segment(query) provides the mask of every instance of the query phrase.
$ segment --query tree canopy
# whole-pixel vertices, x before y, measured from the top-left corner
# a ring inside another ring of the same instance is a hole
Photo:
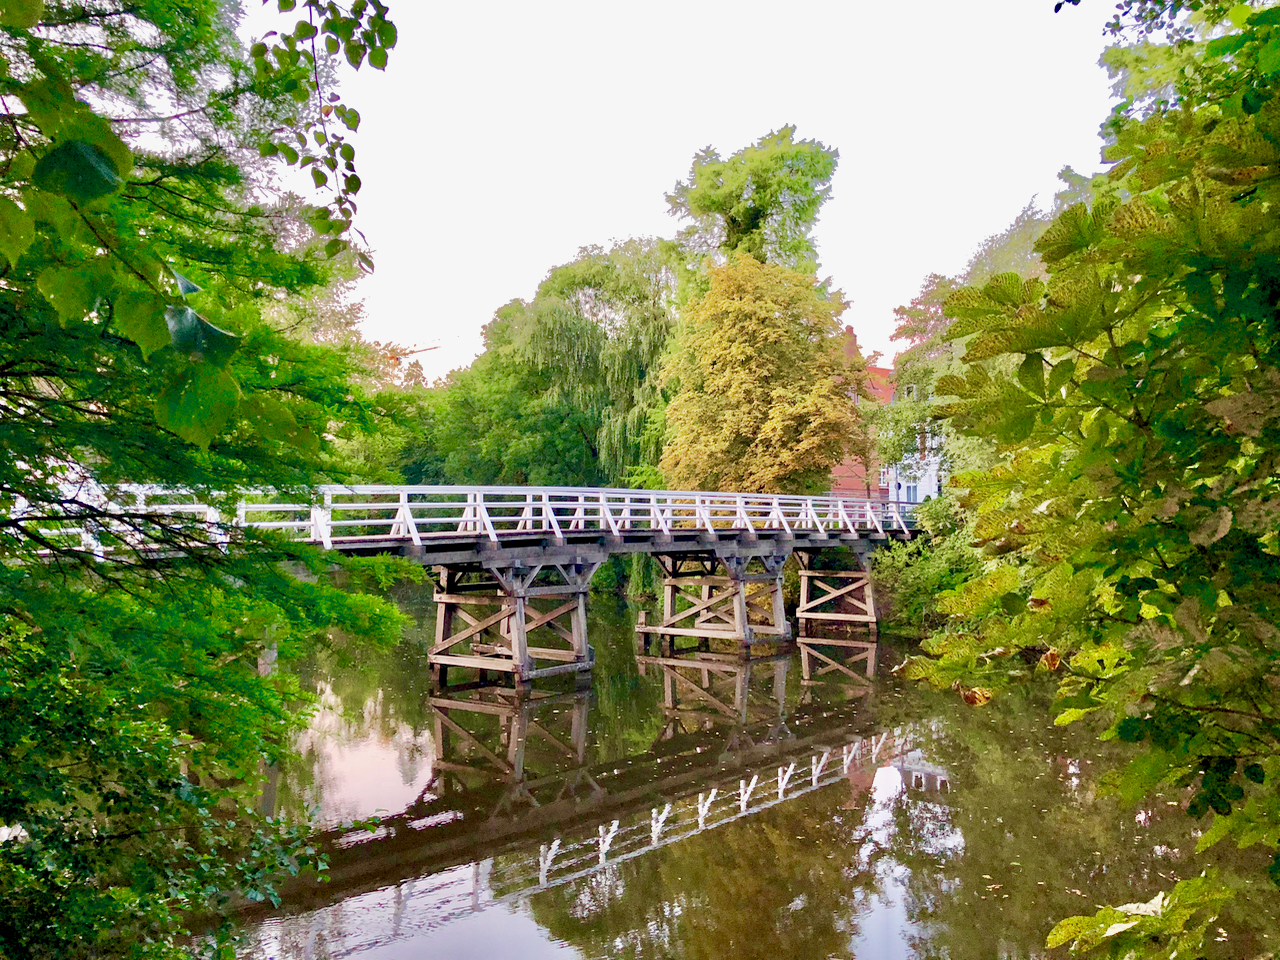
[[[1280,252],[1276,239],[1274,166],[1280,158],[1280,8],[1204,5],[1191,28],[1157,55],[1167,69],[1127,77],[1132,98],[1108,122],[1110,171],[1093,183],[1093,199],[1062,209],[1035,246],[1047,270],[1044,278],[1004,273],[950,295],[944,311],[955,318],[945,337],[964,344],[964,370],[936,382],[955,428],[999,442],[996,467],[959,476],[987,569],[943,602],[953,622],[926,644],[934,659],[916,659],[913,674],[960,687],[979,703],[1029,664],[1060,677],[1059,723],[1089,718],[1109,738],[1134,744],[1135,758],[1112,788],[1133,801],[1162,786],[1189,789],[1188,814],[1205,822],[1199,849],[1223,840],[1280,849],[1277,633],[1277,508]],[[1105,908],[1094,917],[1063,921],[1049,943],[1161,957],[1192,951],[1227,894],[1207,878],[1180,881],[1152,904]],[[1178,10],[1174,6],[1140,5],[1141,30]],[[993,377],[985,362],[1003,358],[1017,373]],[[1271,873],[1280,881],[1280,854]]]
[[[397,38],[382,4],[304,1],[295,27],[246,50],[235,34],[234,7],[218,2],[12,0],[0,6],[0,256],[0,824],[6,828],[0,847],[0,942],[20,956],[176,956],[186,912],[215,908],[229,896],[271,897],[277,875],[317,865],[295,828],[254,814],[253,798],[263,765],[280,756],[307,700],[288,671],[259,669],[344,636],[387,642],[399,635],[400,614],[359,590],[367,564],[349,564],[355,589],[340,590],[326,579],[330,561],[277,537],[251,535],[230,525],[239,499],[266,489],[309,497],[312,484],[348,473],[335,444],[373,420],[347,355],[290,337],[263,311],[290,296],[305,296],[335,278],[334,256],[368,260],[348,239],[359,183],[347,134],[360,120],[330,85],[338,60],[381,68]],[[135,506],[136,485],[163,485],[218,508],[218,515],[150,512]],[[279,191],[270,173],[278,161],[306,168],[329,202],[311,206]]]
[[[666,378],[679,386],[667,410],[669,435],[660,466],[673,488],[783,493],[809,492],[824,489],[832,470],[865,435],[857,408],[858,397],[867,395],[864,362],[844,356],[845,336],[838,320],[846,305],[838,293],[828,298],[811,275],[737,254],[724,265],[708,267],[709,290],[687,306]]]
[[[803,272],[817,271],[817,253],[811,236],[820,208],[830,194],[830,184],[838,162],[838,152],[814,140],[795,140],[795,126],[784,126],[724,159],[709,145],[695,156],[687,180],[678,182],[667,198],[672,214],[694,221],[679,237],[695,259],[715,250],[727,254],[736,252]]]

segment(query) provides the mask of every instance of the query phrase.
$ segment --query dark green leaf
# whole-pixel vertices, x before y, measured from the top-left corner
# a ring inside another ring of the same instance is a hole
[[[99,298],[110,293],[110,270],[105,264],[77,268],[65,267],[50,267],[41,272],[37,280],[37,287],[42,295],[52,304],[64,326],[68,322],[81,320],[98,306]]]
[[[169,306],[164,313],[173,347],[181,354],[203,360],[212,366],[221,367],[229,360],[239,346],[239,338],[212,325],[188,306]]]
[[[96,146],[80,141],[70,141],[61,144],[43,156],[36,164],[32,178],[37,187],[63,195],[79,203],[86,203],[115,192],[122,182],[106,153]]]
[[[0,25],[24,29],[29,29],[37,25],[44,13],[44,5],[43,0],[1,0],[0,5]]]
[[[1028,353],[1018,369],[1017,374],[1018,380],[1022,386],[1035,396],[1043,398],[1045,394],[1044,362],[1041,354],[1037,352]]]
[[[139,290],[122,293],[115,299],[113,320],[118,331],[136,343],[141,348],[144,358],[149,358],[152,353],[171,343],[171,335],[165,318],[166,304],[159,296],[150,291]]]
[[[240,392],[235,380],[225,371],[203,362],[185,365],[176,378],[164,388],[154,405],[156,420],[163,427],[191,443],[206,448],[228,423],[235,412]]]

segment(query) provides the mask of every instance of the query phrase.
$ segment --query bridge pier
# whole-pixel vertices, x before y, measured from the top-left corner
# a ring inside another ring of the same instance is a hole
[[[802,677],[808,683],[814,679],[813,661],[818,661],[817,676],[837,670],[858,681],[874,677],[878,632],[873,590],[869,570],[827,571],[812,569],[812,553],[797,551],[800,564],[800,600],[797,610]],[[833,653],[821,652],[820,647],[837,648]],[[864,674],[855,673],[852,668],[859,663]],[[839,651],[852,651],[841,660]]]
[[[438,566],[439,586],[434,595],[437,608],[435,641],[427,657],[438,685],[446,686],[449,666],[478,669],[483,683],[491,672],[511,674],[518,686],[542,677],[565,673],[590,671],[594,658],[587,632],[586,600],[590,582],[600,563],[576,558],[568,562],[491,564],[481,569]],[[468,648],[464,654],[455,650],[464,641]]]
[[[649,624],[646,610],[640,612],[637,628],[637,654],[648,657],[656,644],[661,655],[671,657],[696,651],[709,652],[713,640],[727,641],[746,655],[753,644],[766,640],[790,642],[792,631],[783,606],[782,573],[787,553],[751,557],[706,554],[655,555],[664,572],[662,618],[657,624]],[[690,640],[694,643],[681,646],[679,640]]]

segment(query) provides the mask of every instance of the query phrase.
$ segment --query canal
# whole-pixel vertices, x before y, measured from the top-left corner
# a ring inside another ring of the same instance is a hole
[[[835,673],[807,685],[789,657],[760,661],[749,670],[681,671],[681,681],[634,658],[634,609],[593,597],[590,633],[598,657],[592,683],[580,690],[565,676],[528,701],[494,691],[432,692],[426,658],[434,609],[407,593],[401,602],[417,625],[398,648],[348,657],[340,649],[304,667],[304,682],[319,695],[320,709],[297,743],[298,758],[274,774],[262,802],[272,812],[308,818],[332,851],[329,883],[290,887],[279,909],[246,912],[241,954],[254,960],[542,958],[996,958],[1045,957],[1044,938],[1058,918],[1142,899],[1211,865],[1238,888],[1212,943],[1214,957],[1259,957],[1273,949],[1280,903],[1260,864],[1233,850],[1197,856],[1182,794],[1155,795],[1139,807],[1124,805],[1101,789],[1123,755],[1083,726],[1054,727],[1050,687],[1025,688],[981,708],[900,681],[890,670],[912,649],[909,641],[881,638],[872,681],[859,682]]]

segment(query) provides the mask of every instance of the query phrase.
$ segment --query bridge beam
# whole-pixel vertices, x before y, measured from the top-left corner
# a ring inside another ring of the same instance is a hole
[[[800,599],[797,609],[799,628],[798,645],[800,650],[803,682],[812,682],[815,676],[837,671],[859,681],[873,677],[878,646],[878,627],[871,576],[868,570],[827,571],[814,569],[812,553],[797,551],[800,564]],[[860,672],[855,672],[854,665],[859,665]]]
[[[785,614],[782,592],[782,573],[787,553],[750,557],[709,553],[655,555],[664,572],[662,614],[659,623],[649,623],[647,611],[641,611],[637,628],[637,654],[648,657],[655,644],[661,656],[674,657],[682,653],[711,651],[713,640],[729,646],[741,654],[749,654],[752,644],[768,641],[790,643],[792,630]],[[680,645],[681,640],[694,642]]]
[[[489,673],[510,674],[517,685],[561,673],[590,671],[594,658],[587,631],[586,602],[590,581],[600,564],[597,560],[578,558],[555,564],[489,563],[483,569],[438,567],[439,587],[434,594],[437,610],[435,641],[427,656],[438,686],[446,686],[450,666],[478,669],[480,683],[487,682]]]

